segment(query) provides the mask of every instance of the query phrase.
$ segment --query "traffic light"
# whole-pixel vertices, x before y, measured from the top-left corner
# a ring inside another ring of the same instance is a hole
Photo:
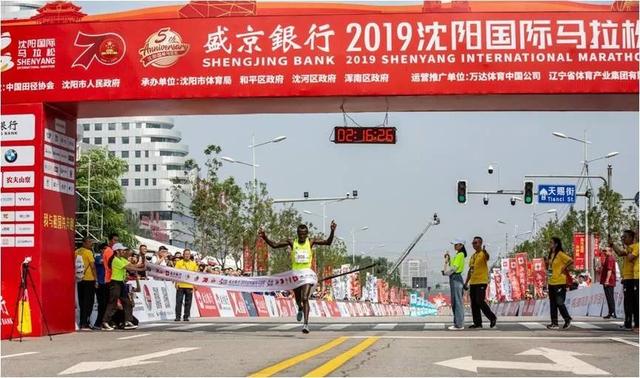
[[[532,204],[534,199],[534,182],[532,181],[525,181],[524,186],[524,203],[527,204]]]
[[[457,182],[457,199],[458,203],[465,204],[467,201],[467,182],[464,180],[462,180]]]

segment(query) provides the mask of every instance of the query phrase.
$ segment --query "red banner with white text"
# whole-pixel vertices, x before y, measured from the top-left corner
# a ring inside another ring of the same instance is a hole
[[[182,19],[138,20],[30,25],[3,24],[3,43],[6,34],[8,45],[3,47],[2,92],[4,103],[94,101],[109,100],[257,97],[411,95],[451,94],[638,93],[639,28],[637,12],[457,13],[411,13],[379,14],[272,16]]]
[[[535,298],[543,298],[543,293],[544,287],[546,284],[546,267],[544,261],[544,259],[540,258],[535,258],[532,260],[533,266],[533,274],[534,294]]]
[[[573,233],[573,246],[574,268],[577,270],[585,270],[585,233]]]

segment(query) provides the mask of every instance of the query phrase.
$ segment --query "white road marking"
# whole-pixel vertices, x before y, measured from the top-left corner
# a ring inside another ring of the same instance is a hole
[[[289,330],[295,328],[300,327],[303,325],[300,323],[288,323],[282,325],[270,328],[268,329],[271,330]]]
[[[529,329],[546,329],[546,328],[543,324],[535,322],[521,322],[519,324]]]
[[[601,327],[597,326],[596,325],[584,322],[573,322],[570,324],[574,325],[579,328],[584,329],[601,329]]]
[[[242,324],[238,324],[222,327],[216,330],[237,330],[250,327],[252,326],[256,326],[258,324],[252,323],[240,323]]]
[[[425,323],[423,329],[444,329],[445,324],[443,323]]]
[[[326,326],[320,329],[325,330],[340,330],[348,327],[352,325],[350,324],[331,324],[333,325]]]
[[[457,334],[463,334],[460,336],[417,336],[395,335],[389,335],[375,336],[381,339],[431,339],[454,340],[458,339],[461,340],[475,339],[484,340],[533,340],[531,339],[540,340],[596,340],[609,341],[610,338],[599,336],[574,336],[576,337],[569,336],[565,337],[561,336],[485,336],[472,336],[466,335],[461,331],[457,331]],[[372,336],[351,335],[353,336],[345,336],[353,339],[364,339]]]
[[[640,345],[639,343],[628,340],[627,340],[620,338],[612,338],[610,339],[621,343],[622,343],[637,347],[640,347]]]
[[[447,367],[477,373],[479,368],[531,370],[536,371],[570,372],[576,375],[609,375],[611,374],[585,362],[576,357],[585,354],[542,347],[538,347],[516,354],[519,356],[543,356],[553,363],[548,363],[517,361],[510,360],[504,361],[480,360],[474,360],[472,356],[468,356],[439,362],[435,364]]]
[[[124,337],[116,338],[119,340],[125,340],[137,338],[151,335],[147,333],[148,334],[140,334]]]
[[[381,324],[377,324],[373,329],[378,330],[392,330],[399,324],[395,323],[379,323]]]
[[[164,326],[168,326],[172,324],[170,323],[150,323],[148,324],[140,323],[138,329],[146,329],[159,327]]]
[[[40,352],[22,352],[24,353],[20,353],[8,355],[4,355],[0,356],[0,359],[16,357],[26,355],[36,354]]]
[[[169,356],[175,354],[200,349],[196,347],[191,347],[189,348],[176,348],[158,352],[136,356],[110,361],[99,361],[81,362],[59,373],[58,375],[63,375],[89,372],[99,370],[103,370],[150,364],[160,362],[151,360],[152,359]]]
[[[188,330],[215,325],[215,323],[192,323],[194,324],[190,324],[176,327],[168,328],[168,330],[175,330],[179,331]]]

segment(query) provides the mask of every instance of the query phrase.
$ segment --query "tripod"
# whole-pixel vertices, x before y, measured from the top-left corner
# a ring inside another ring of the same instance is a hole
[[[41,315],[48,335],[51,341],[52,338],[40,300],[29,269],[30,258],[26,258],[24,262],[21,265],[21,276],[19,292],[16,301],[15,309],[16,319],[13,321],[11,333],[9,338],[10,342],[13,338],[14,330],[18,322],[19,302],[25,297],[28,282],[30,282]],[[23,324],[24,312],[24,306],[20,314],[20,324]],[[20,342],[22,342],[23,335],[20,331]]]

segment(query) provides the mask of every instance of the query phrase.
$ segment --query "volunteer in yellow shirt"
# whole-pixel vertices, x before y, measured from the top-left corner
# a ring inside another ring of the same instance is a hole
[[[491,328],[495,328],[497,318],[485,301],[486,294],[486,290],[489,280],[488,265],[489,255],[486,250],[481,237],[475,236],[472,242],[475,253],[471,256],[469,264],[469,269],[464,287],[470,289],[470,295],[473,323],[469,328],[482,328],[482,313],[489,319]]]
[[[638,271],[638,244],[635,231],[631,230],[625,230],[621,238],[624,248],[617,247],[610,239],[608,244],[613,248],[617,255],[622,257],[622,279],[624,298],[624,306],[625,320],[622,328],[629,329],[635,328],[637,331],[639,324],[639,319],[638,296],[639,292],[638,285],[639,278]]]
[[[183,321],[189,321],[191,307],[194,287],[194,285],[182,282],[177,282],[176,287],[177,291],[176,296],[175,321],[180,321],[184,299],[184,316],[182,317]],[[197,272],[198,270],[198,265],[195,261],[191,260],[191,252],[188,248],[183,251],[183,257],[175,264],[175,269],[179,269]]]
[[[548,289],[550,304],[550,310],[551,324],[547,325],[547,329],[558,329],[558,312],[559,310],[565,322],[562,328],[565,329],[569,328],[572,320],[565,305],[566,293],[566,278],[567,270],[573,262],[572,258],[563,251],[561,239],[554,237],[550,243],[550,250],[548,255],[545,259],[545,265],[551,268],[551,276],[548,283]]]
[[[84,269],[83,275],[81,280],[77,282],[77,287],[78,303],[80,311],[79,320],[79,331],[91,330],[90,322],[90,318],[93,308],[96,286],[96,273],[95,262],[92,249],[95,241],[89,237],[83,237],[82,246],[75,251],[76,256],[80,256],[82,258]]]

